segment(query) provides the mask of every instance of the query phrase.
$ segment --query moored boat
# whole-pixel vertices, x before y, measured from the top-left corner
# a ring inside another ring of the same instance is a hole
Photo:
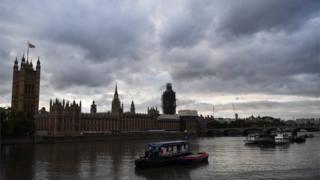
[[[253,134],[249,134],[244,141],[246,145],[274,145],[274,139],[272,135],[264,134],[255,133]]]
[[[192,164],[207,161],[209,155],[206,153],[202,153],[194,154],[190,152],[189,142],[185,140],[181,140],[177,141],[173,141],[161,142],[152,143],[148,144],[147,148],[145,152],[145,155],[135,160],[135,164],[137,168],[148,168],[165,166],[169,165],[182,164]]]
[[[293,141],[296,143],[302,143],[306,141],[306,138],[303,136],[297,136],[293,138]]]
[[[284,144],[288,144],[290,142],[290,138],[288,134],[286,133],[278,132],[274,138],[274,140],[275,144],[280,145]]]
[[[312,134],[305,134],[305,138],[313,138],[315,136]]]

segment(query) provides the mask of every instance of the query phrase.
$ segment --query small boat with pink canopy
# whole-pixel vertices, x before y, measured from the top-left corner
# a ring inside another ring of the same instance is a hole
[[[137,168],[146,168],[159,167],[171,165],[189,165],[201,163],[208,161],[209,154],[205,152],[195,153],[190,152],[190,146],[188,141],[184,140],[179,140],[175,141],[171,141],[161,142],[150,143],[148,144],[144,155],[134,161]]]

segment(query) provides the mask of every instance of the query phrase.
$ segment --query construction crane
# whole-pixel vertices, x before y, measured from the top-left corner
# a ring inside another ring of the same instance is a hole
[[[238,115],[235,111],[235,107],[234,103],[232,103],[233,111],[235,116],[235,120],[238,120]]]
[[[214,117],[214,105],[212,105],[213,115],[213,119]]]

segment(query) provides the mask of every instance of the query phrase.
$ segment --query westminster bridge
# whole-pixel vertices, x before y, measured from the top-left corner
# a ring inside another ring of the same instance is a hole
[[[226,128],[218,128],[210,127],[205,129],[203,133],[209,136],[228,136],[241,135],[245,136],[252,133],[268,133],[268,134],[274,131],[281,130],[281,131],[296,132],[306,131],[309,132],[320,131],[320,125],[299,125],[295,126],[280,126],[260,127],[242,127],[238,128],[234,127]]]

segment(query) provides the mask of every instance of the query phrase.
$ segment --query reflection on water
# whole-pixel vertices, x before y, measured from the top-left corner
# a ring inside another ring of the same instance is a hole
[[[0,179],[11,180],[29,180],[36,179],[47,180],[66,179],[71,180],[86,179],[90,180],[107,179],[219,179],[290,179],[294,178],[313,179],[320,179],[320,138],[319,136],[300,144],[292,144],[285,146],[266,147],[246,146],[243,143],[243,137],[202,138],[191,140],[191,148],[195,151],[205,151],[209,152],[209,164],[198,166],[176,166],[153,169],[135,169],[134,164],[134,160],[142,154],[146,143],[150,142],[150,140],[120,140],[93,142],[26,145],[14,145],[2,147],[1,156]]]
[[[207,163],[205,164],[201,164],[194,166],[183,166],[167,167],[158,168],[144,169],[135,168],[135,174],[138,176],[144,177],[147,180],[152,180],[171,179],[179,179],[188,180],[192,179],[191,176],[191,172],[196,170],[199,168],[205,168],[203,167],[210,165]]]

